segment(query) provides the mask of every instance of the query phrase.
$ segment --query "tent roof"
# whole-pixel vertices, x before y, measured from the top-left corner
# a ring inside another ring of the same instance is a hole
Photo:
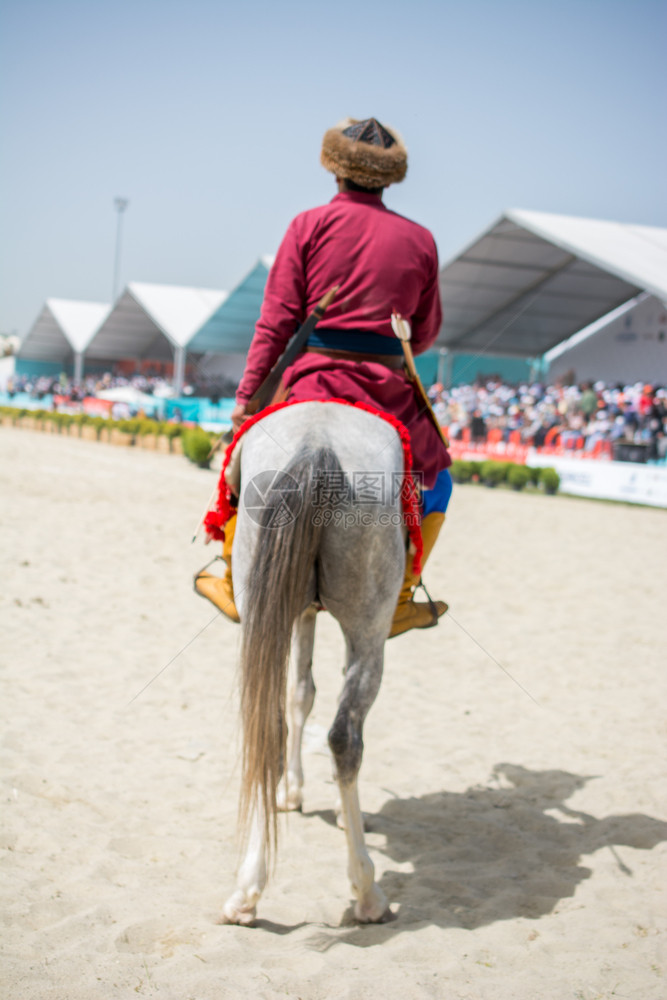
[[[597,333],[608,328],[611,323],[635,309],[642,302],[652,298],[646,293],[642,293],[638,296],[629,300],[608,314],[579,331],[574,335],[556,346],[545,354],[544,360],[548,363],[554,361],[563,354],[568,352],[574,347],[588,340]]]
[[[232,291],[223,303],[206,321],[197,332],[188,345],[189,351],[196,353],[244,353],[248,350],[261,309],[266,281],[274,257],[265,254],[259,259],[251,270]]]
[[[32,360],[53,361],[63,361],[70,357],[73,353],[83,351],[92,337],[109,313],[110,308],[109,304],[50,298],[46,302],[38,318],[22,340],[18,353],[19,358]]]
[[[88,346],[86,356],[93,359],[149,358],[159,360],[172,358],[174,348],[185,347],[195,332],[226,298],[227,292],[208,289],[169,285],[160,285],[131,282],[117,301],[109,315]]]
[[[436,345],[466,352],[488,352],[496,355],[539,356],[644,290],[667,299],[667,229],[517,210],[507,211],[486,232],[441,269],[440,278],[445,317]]]
[[[549,365],[548,376],[550,382],[572,373],[576,381],[588,380],[630,384],[639,381],[658,385],[667,383],[667,345],[664,341],[667,328],[667,305],[661,300],[647,293],[642,293],[546,354],[543,360]]]

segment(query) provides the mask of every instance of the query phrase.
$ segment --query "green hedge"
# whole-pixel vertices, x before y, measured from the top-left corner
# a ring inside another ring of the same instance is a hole
[[[183,429],[182,425],[177,423],[172,423],[162,422],[160,433],[172,439],[182,435]]]
[[[554,494],[558,491],[560,484],[560,476],[554,468],[550,467],[546,467],[541,470],[540,480],[546,493],[550,494]]]
[[[152,434],[166,436],[171,439],[182,435],[183,441],[183,451],[190,461],[204,468],[210,467],[210,452],[214,437],[199,427],[185,428],[180,424],[137,418],[119,421],[83,414],[71,414],[40,410],[32,410],[1,406],[0,416],[9,417],[16,423],[20,418],[30,417],[44,423],[51,421],[61,430],[67,430],[72,425],[90,425],[96,428],[98,439],[103,429],[117,429],[134,437]],[[483,482],[491,485],[506,484],[516,490],[523,489],[529,483],[536,487],[540,484],[546,493],[556,493],[560,484],[560,477],[553,467],[530,467],[507,462],[491,461],[471,461],[456,459],[449,470],[455,483]]]
[[[521,490],[530,484],[535,487],[541,485],[545,492],[551,494],[556,493],[560,484],[560,477],[553,467],[529,467],[521,464],[488,460],[483,462],[457,459],[451,465],[450,472],[455,483],[463,484],[475,481],[494,487],[505,484],[515,490]]]
[[[507,481],[511,488],[517,491],[523,490],[531,479],[531,475],[530,471],[527,467],[514,464],[509,470],[507,474]]]
[[[194,463],[203,468],[210,468],[211,456],[212,436],[199,427],[190,429],[186,429],[182,436],[183,438],[183,451],[187,458]]]
[[[494,461],[496,460],[488,460],[482,464],[480,472],[480,478],[487,486],[494,487],[499,484],[506,481],[509,469],[513,463]]]
[[[117,429],[134,437],[155,434],[156,436],[163,435],[171,439],[180,436],[183,432],[183,425],[144,418],[135,418],[119,420],[109,419],[84,413],[72,414],[40,409],[32,410],[1,406],[0,417],[9,417],[15,422],[24,417],[34,418],[44,426],[48,421],[60,429],[67,429],[71,426],[92,426],[97,430],[98,439],[103,429]]]
[[[472,466],[473,462],[457,459],[452,462],[450,469],[450,473],[454,482],[457,483],[466,483],[471,481],[473,474]]]

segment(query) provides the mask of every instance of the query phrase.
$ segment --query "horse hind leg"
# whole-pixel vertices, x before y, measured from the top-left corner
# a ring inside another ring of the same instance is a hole
[[[296,676],[289,707],[290,715],[290,732],[286,780],[279,785],[277,792],[278,809],[299,809],[302,803],[303,771],[301,760],[301,744],[304,725],[313,705],[315,689],[311,674],[316,614],[315,608],[308,608],[297,621],[294,633]],[[238,870],[236,888],[223,907],[223,923],[250,925],[255,921],[257,904],[267,883],[267,846],[265,833],[264,814],[261,802],[258,798],[254,804],[249,838],[244,858]]]
[[[302,762],[302,739],[305,724],[313,706],[315,694],[315,688],[312,676],[312,659],[317,611],[311,606],[302,615],[295,626],[293,644],[295,651],[295,674],[289,698],[288,710],[289,716],[287,763],[284,779],[277,790],[277,799],[278,809],[282,811],[298,810],[302,807],[304,778]]]
[[[252,925],[256,916],[256,907],[267,882],[267,847],[265,835],[264,812],[260,801],[256,801],[254,808],[248,841],[244,858],[238,871],[236,889],[223,906],[222,922],[227,924]]]
[[[357,781],[363,753],[362,729],[365,717],[377,694],[381,680],[383,660],[382,642],[374,655],[361,658],[350,654],[346,679],[337,714],[329,734],[329,742],[334,758],[335,770],[340,792],[340,804],[348,851],[348,875],[356,901],[354,910],[356,919],[362,923],[382,922],[390,913],[386,896],[376,883],[374,866],[365,845],[363,820],[359,802]]]

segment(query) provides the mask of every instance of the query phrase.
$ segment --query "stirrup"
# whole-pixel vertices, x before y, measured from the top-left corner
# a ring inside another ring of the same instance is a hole
[[[201,569],[194,575],[193,580],[193,588],[198,595],[202,596],[196,589],[196,582],[205,572],[213,563],[219,560],[225,562],[222,555],[216,555]],[[213,574],[205,574],[210,576]]]
[[[424,583],[420,575],[419,582],[416,584],[413,599],[419,589],[423,590],[426,596],[432,617],[432,625],[434,626],[439,622],[439,617],[436,604],[432,598]]]

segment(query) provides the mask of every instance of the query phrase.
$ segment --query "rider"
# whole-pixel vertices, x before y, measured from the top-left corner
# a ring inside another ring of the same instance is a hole
[[[301,213],[290,224],[268,276],[263,303],[232,413],[232,425],[236,432],[249,416],[246,407],[302,322],[333,284],[341,287],[308,342],[305,350],[282,376],[288,399],[296,401],[338,399],[363,401],[400,419],[410,432],[414,467],[425,487],[422,513],[423,563],[428,557],[438,536],[451,490],[450,456],[403,370],[402,346],[391,330],[391,313],[395,311],[411,322],[413,353],[422,353],[436,340],[442,320],[436,247],[430,231],[384,207],[383,189],[404,179],[407,169],[407,151],[399,134],[372,118],[364,120],[347,119],[325,133],[321,153],[321,164],[336,177],[338,192],[327,205]],[[408,551],[405,576],[390,635],[434,625],[448,607],[443,601],[414,602],[414,591],[421,578],[413,572],[413,555]],[[234,603],[231,573],[231,552],[235,518],[226,527],[223,555],[228,567],[222,579],[202,571],[195,579],[195,589],[235,621],[239,620]]]

